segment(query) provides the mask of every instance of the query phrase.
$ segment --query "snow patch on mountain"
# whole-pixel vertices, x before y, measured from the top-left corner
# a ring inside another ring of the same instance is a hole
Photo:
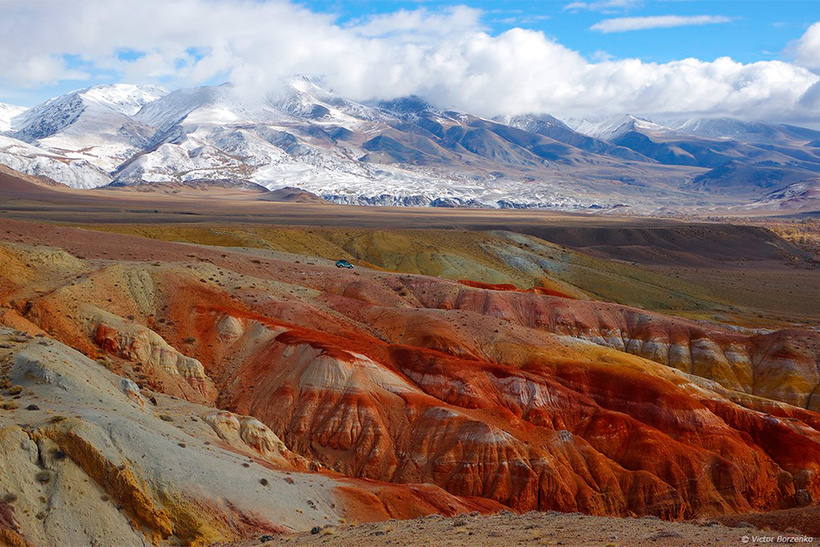
[[[113,110],[127,116],[133,116],[147,104],[167,95],[169,91],[161,86],[151,85],[140,85],[114,84],[112,85],[99,85],[91,87],[78,93],[88,103],[93,103]]]
[[[269,95],[267,99],[270,105],[278,110],[289,114],[297,118],[307,119],[317,124],[329,124],[341,126],[350,129],[355,129],[363,122],[383,120],[386,116],[376,108],[348,100],[332,93],[319,86],[314,80],[304,77],[295,77],[288,80],[283,91],[277,94]]]
[[[519,115],[511,116],[501,116],[495,119],[497,122],[530,132],[537,133],[545,128],[568,129],[572,130],[568,125],[554,117],[549,115]]]
[[[212,125],[265,122],[269,119],[270,115],[262,100],[250,101],[241,99],[231,85],[207,86],[177,90],[145,106],[133,117],[136,121],[155,128],[160,138],[175,126],[185,124],[191,125],[204,124]]]
[[[72,187],[79,188],[92,188],[106,185],[111,182],[110,175],[83,159],[72,159],[56,153],[41,149],[19,140],[0,135],[0,163],[26,174],[36,176],[44,176]]]
[[[22,114],[29,109],[26,107],[1,103],[0,104],[0,132],[10,131],[12,124],[12,119]]]
[[[389,206],[441,206],[456,207],[463,206],[497,208],[551,208],[569,210],[614,206],[610,199],[602,199],[580,195],[568,196],[560,187],[572,181],[560,180],[536,183],[524,181],[505,181],[494,184],[468,179],[444,179],[401,170],[381,170],[371,179],[363,179],[352,176],[331,178],[324,176],[321,172],[309,171],[288,177],[293,181],[292,185],[318,195],[327,200],[342,204]]]
[[[15,120],[14,129],[18,138],[28,141],[41,140],[53,135],[79,120],[84,113],[92,114],[98,126],[120,118],[127,119],[135,114],[145,105],[167,94],[167,90],[158,86],[141,86],[122,84],[112,85],[99,85],[65,94],[30,109],[22,116]],[[94,126],[82,128],[89,131]]]
[[[775,142],[791,142],[797,144],[804,144],[812,140],[820,138],[820,131],[780,124],[775,124],[754,120],[744,120],[727,117],[714,117],[710,118],[676,119],[661,122],[679,132],[711,139],[722,140],[734,140],[746,143],[773,144]]]
[[[130,118],[145,105],[166,95],[167,91],[157,86],[116,85],[100,85],[69,93],[28,110],[21,116],[15,118],[12,136],[33,144],[42,149],[64,155],[72,160],[82,160],[106,172],[111,171],[143,148],[155,130]]]
[[[628,115],[619,115],[610,117],[598,118],[569,118],[563,121],[567,126],[580,133],[596,138],[607,140],[612,140],[625,133],[632,131],[638,131],[658,135],[675,133],[673,129],[636,116]]]

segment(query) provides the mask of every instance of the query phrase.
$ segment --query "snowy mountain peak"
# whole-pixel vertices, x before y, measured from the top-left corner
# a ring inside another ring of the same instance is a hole
[[[547,127],[551,127],[570,130],[571,129],[567,124],[548,114],[523,114],[525,115],[504,116],[500,116],[494,119],[500,123],[521,129],[533,132],[538,133],[537,129]]]
[[[744,120],[727,117],[713,117],[711,118],[699,118],[669,121],[666,125],[684,133],[717,140],[734,140],[752,143],[765,143],[780,139],[785,139],[800,143],[815,139],[820,136],[820,132],[809,129],[754,120]]]
[[[427,115],[442,116],[442,111],[433,106],[422,97],[416,95],[412,95],[387,101],[383,101],[378,103],[379,108],[402,119],[416,119],[420,116]]]
[[[25,112],[29,108],[20,106],[0,103],[0,132],[10,130],[12,126],[12,119]]]
[[[645,119],[627,114],[603,118],[570,118],[564,121],[569,127],[578,132],[593,137],[606,140],[610,140],[630,131],[637,131],[661,135],[675,132],[672,129]]]
[[[147,105],[133,117],[137,121],[156,128],[162,133],[179,124],[210,125],[228,125],[252,121],[267,121],[270,117],[269,107],[265,105],[262,99],[254,100],[241,96],[230,83],[216,86],[204,86],[177,90]]]
[[[379,112],[375,109],[365,105],[342,97],[323,87],[317,80],[301,76],[287,79],[284,91],[277,94],[272,94],[267,97],[267,103],[273,108],[281,113],[299,118],[308,119],[317,124],[331,124],[352,128],[362,121],[370,121],[382,118]]]
[[[326,94],[330,94],[330,92],[323,88],[320,82],[313,78],[307,76],[299,75],[285,79],[285,84],[286,87],[299,92],[317,96]]]
[[[29,142],[49,137],[75,123],[87,111],[93,112],[94,117],[121,117],[126,118],[135,114],[145,105],[160,98],[168,93],[165,89],[158,86],[140,86],[125,84],[113,84],[109,85],[98,85],[72,92],[50,100],[28,110],[16,119],[13,127],[19,138]]]
[[[142,85],[115,84],[111,85],[99,85],[88,88],[77,93],[87,102],[93,102],[97,104],[114,110],[128,116],[133,116],[145,105],[167,95],[169,91],[159,86],[153,85]]]

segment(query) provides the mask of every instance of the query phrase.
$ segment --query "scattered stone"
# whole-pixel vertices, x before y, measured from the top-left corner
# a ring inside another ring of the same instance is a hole
[[[143,408],[145,405],[145,401],[140,392],[140,388],[138,384],[131,380],[127,378],[121,378],[121,388],[122,392],[126,394],[129,398]]]
[[[40,408],[38,405],[34,404],[31,404],[26,407],[26,410],[33,411],[40,410]]]
[[[649,538],[653,541],[657,541],[661,539],[670,538],[676,538],[683,537],[679,533],[672,531],[663,530],[658,532]]]
[[[45,484],[46,483],[50,482],[52,478],[52,473],[49,471],[45,470],[37,473],[35,477],[37,481]]]
[[[804,489],[800,489],[795,492],[794,497],[796,505],[802,507],[806,506],[811,504],[813,500],[811,494],[808,490]]]
[[[23,387],[19,385],[15,385],[10,388],[9,387],[8,393],[11,395],[18,395],[22,393],[23,389]]]
[[[162,420],[168,422],[172,422],[174,421],[172,417],[170,415],[166,414],[162,414],[158,417]]]
[[[311,534],[315,535],[320,533],[322,529],[322,528],[318,526],[314,526],[311,530]]]

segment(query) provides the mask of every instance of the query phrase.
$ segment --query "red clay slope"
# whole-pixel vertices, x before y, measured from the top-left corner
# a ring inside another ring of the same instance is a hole
[[[161,243],[101,233],[95,241],[72,229],[39,227],[37,238],[90,258],[129,259],[133,262],[78,261],[58,272],[19,270],[33,280],[20,284],[8,278],[0,306],[13,307],[22,317],[94,357],[107,351],[124,373],[143,383],[153,380],[144,363],[137,369],[128,354],[105,347],[94,335],[104,323],[113,339],[134,339],[134,325],[144,325],[182,356],[201,364],[201,370],[166,349],[176,368],[162,369],[197,391],[164,381],[160,386],[174,394],[259,418],[296,453],[344,475],[401,483],[433,483],[456,495],[481,497],[522,510],[550,509],[612,515],[653,514],[670,519],[786,508],[820,499],[820,414],[752,395],[763,395],[814,407],[813,390],[817,383],[818,333],[794,330],[754,336],[615,305],[524,293],[480,289],[429,277],[336,269],[255,257],[231,251]],[[48,293],[32,290],[38,275],[53,281]],[[174,256],[175,265],[150,262],[153,256]],[[13,250],[31,265],[26,249]]]

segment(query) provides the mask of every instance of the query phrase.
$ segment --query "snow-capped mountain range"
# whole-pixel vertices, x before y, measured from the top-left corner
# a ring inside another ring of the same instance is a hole
[[[358,103],[337,95],[307,78],[292,78],[281,92],[253,98],[227,84],[169,91],[157,86],[101,85],[69,93],[29,109],[0,104],[0,163],[28,174],[45,176],[73,187],[214,181],[223,184],[257,184],[270,189],[297,187],[336,202],[356,204],[511,207],[604,208],[626,205],[639,211],[756,203],[775,208],[782,202],[794,208],[797,196],[817,196],[805,189],[818,186],[820,167],[820,132],[797,127],[731,119],[648,120],[632,116],[561,121],[549,115],[512,116],[489,119],[462,112],[437,108],[416,96],[386,102]]]

